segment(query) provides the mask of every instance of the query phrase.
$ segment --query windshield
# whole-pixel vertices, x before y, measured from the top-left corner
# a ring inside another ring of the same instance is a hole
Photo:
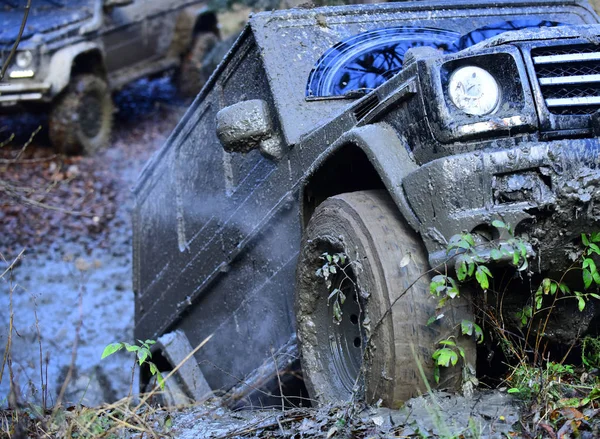
[[[453,53],[505,32],[522,29],[561,26],[565,24],[553,21],[524,18],[510,21],[502,21],[476,29],[462,36],[456,32],[436,28],[399,26],[371,30],[351,37],[338,43],[325,52],[317,62],[309,76],[306,92],[306,98],[334,97],[339,96],[354,97],[358,94],[368,93],[388,80],[401,70],[405,53],[408,49],[423,46],[431,47],[444,53]]]

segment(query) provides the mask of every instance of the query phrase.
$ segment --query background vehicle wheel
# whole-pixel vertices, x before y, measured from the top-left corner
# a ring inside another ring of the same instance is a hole
[[[344,194],[329,198],[318,207],[308,224],[298,261],[296,307],[297,325],[305,384],[311,396],[322,403],[349,400],[357,383],[358,395],[370,403],[382,399],[386,406],[395,407],[410,398],[426,391],[415,360],[421,363],[429,382],[434,386],[432,354],[438,341],[450,335],[458,335],[461,319],[472,318],[469,302],[464,298],[452,301],[448,309],[444,309],[445,317],[428,327],[425,323],[434,315],[437,301],[429,293],[430,276],[418,277],[430,269],[421,242],[403,221],[389,195],[382,191],[365,191]],[[315,273],[325,262],[318,258],[325,252],[331,254],[343,252],[348,256],[346,272],[350,281],[337,269],[330,288]],[[461,384],[462,368],[458,366],[442,371],[439,388],[457,388]],[[334,322],[332,299],[327,300],[333,288],[340,288],[346,296],[339,325]],[[458,341],[465,350],[467,362],[475,366],[475,341],[461,336]],[[400,262],[407,253],[412,260],[404,267],[400,267]],[[389,313],[385,314],[391,303],[402,294]],[[364,359],[364,375],[360,373]]]
[[[181,95],[187,97],[193,97],[197,95],[212,72],[208,72],[203,67],[206,56],[215,46],[219,40],[215,34],[208,32],[204,32],[195,36],[189,51],[183,58],[177,77],[178,88]]]
[[[112,128],[113,104],[106,82],[102,79],[92,74],[85,74],[73,78],[67,89],[56,101],[49,115],[49,137],[56,150],[66,154],[75,154],[79,153],[88,154],[94,153],[108,144]]]

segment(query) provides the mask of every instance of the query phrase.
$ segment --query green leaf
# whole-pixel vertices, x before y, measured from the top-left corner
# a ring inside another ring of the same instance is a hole
[[[117,352],[123,348],[125,346],[121,343],[112,343],[108,345],[107,345],[104,350],[102,354],[101,359],[103,359]]]
[[[513,265],[517,266],[519,262],[520,258],[520,257],[519,253],[515,251],[513,254]]]
[[[439,383],[440,377],[440,371],[438,366],[436,365],[434,368],[434,378],[436,383]]]
[[[344,265],[346,260],[346,255],[343,253],[341,253],[340,256],[340,261],[342,265]]]
[[[486,272],[481,268],[485,266],[478,266],[475,275],[476,279],[480,286],[483,290],[487,290],[489,287],[489,281]]]
[[[585,246],[589,246],[590,243],[586,234],[584,233],[582,233],[581,236],[583,243]]]
[[[443,348],[438,350],[434,354],[434,359],[438,366],[448,367],[451,365],[455,365],[458,361],[458,354],[454,350],[447,348]]]
[[[343,305],[345,303],[346,299],[346,295],[341,291],[339,293],[339,299],[341,304]]]
[[[127,351],[132,352],[136,352],[140,350],[141,348],[139,346],[133,345],[126,345],[125,347]]]
[[[332,290],[327,299],[327,303],[329,304],[329,302],[340,290],[336,288]]]
[[[161,373],[157,371],[156,374],[157,381],[161,389],[162,390],[164,391],[165,386],[164,379]]]
[[[156,365],[152,362],[150,362],[148,363],[150,371],[153,376],[157,374],[158,373],[158,369]]]
[[[338,263],[340,258],[339,258],[338,254],[334,254],[336,255],[333,255],[333,261],[334,263]]]
[[[466,234],[464,234],[463,237],[464,241],[471,247],[475,246],[475,242],[473,237],[472,234],[468,233]]]
[[[578,308],[580,312],[584,310],[585,306],[585,301],[583,297],[580,296],[576,299],[578,299]]]
[[[463,319],[461,322],[461,333],[464,335],[472,335],[473,333],[473,322],[466,320]]]
[[[589,297],[590,296],[595,299],[600,300],[600,295],[593,293],[589,293]]]
[[[446,339],[447,340],[442,340],[438,342],[438,344],[446,346],[456,346],[456,343],[454,341]]]
[[[342,313],[340,305],[338,301],[335,301],[333,306],[334,322],[338,323],[341,322],[342,318]]]
[[[494,260],[497,261],[501,259],[502,259],[502,254],[500,250],[496,249],[492,249],[490,253],[490,257]]]
[[[488,277],[493,278],[493,276],[491,272],[488,268],[487,266],[483,265],[482,265],[477,268],[480,268]]]
[[[507,393],[511,394],[520,393],[520,389],[518,388],[511,388],[507,390]]]
[[[467,275],[467,265],[464,259],[460,261],[457,272],[457,277],[459,281],[463,281],[466,279]]]
[[[595,243],[596,243],[600,242],[600,232],[593,232],[591,235],[591,241]]]
[[[492,226],[498,229],[504,229],[509,230],[509,226],[507,225],[503,222],[499,220],[493,220],[492,222]]]
[[[469,261],[468,264],[468,273],[467,273],[469,278],[471,278],[473,276],[475,269],[475,263],[474,263],[471,261]]]
[[[585,267],[582,271],[583,278],[584,284],[584,288],[587,289],[590,287],[593,281],[592,275],[591,275],[590,271],[586,268]]]
[[[563,294],[569,294],[571,292],[569,287],[565,284],[564,283],[560,283],[559,286],[559,288]]]
[[[556,292],[558,288],[557,284],[554,282],[552,282],[550,287],[550,291],[551,295],[554,295]]]
[[[332,256],[328,254],[325,254],[326,260],[327,258],[328,263],[331,263],[332,261]]]
[[[547,295],[551,292],[552,280],[548,278],[544,278],[541,285],[543,292],[543,294]]]
[[[600,285],[600,273],[597,271],[596,271],[592,273],[592,277],[594,282],[596,285]]]
[[[329,267],[329,269],[330,273],[335,274],[337,273],[336,267],[332,265],[332,266]]]
[[[518,271],[523,271],[527,269],[528,267],[528,260],[526,259],[524,259],[522,264],[519,268],[518,266]]]
[[[138,352],[138,362],[140,366],[144,364],[149,355],[149,351],[147,349],[143,349]]]
[[[591,243],[590,243],[589,247],[592,252],[597,254],[600,255],[600,248],[597,244]]]
[[[435,321],[439,320],[444,317],[444,314],[442,313],[437,315],[436,315],[429,318],[427,322],[427,326],[429,326],[435,322]]]

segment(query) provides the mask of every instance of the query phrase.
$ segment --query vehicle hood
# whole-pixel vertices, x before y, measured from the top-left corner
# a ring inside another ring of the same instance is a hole
[[[93,15],[91,7],[81,6],[77,8],[55,8],[49,9],[31,10],[28,17],[21,41],[25,41],[34,35],[48,33],[82,21],[90,19]],[[16,41],[23,18],[23,10],[11,10],[9,11],[0,11],[0,46],[6,47],[12,45]]]
[[[587,25],[574,25],[568,26],[546,27],[506,32],[481,42],[468,48],[467,50],[476,50],[519,42],[532,41],[566,39],[587,39],[591,44],[600,46],[600,24],[591,24]]]

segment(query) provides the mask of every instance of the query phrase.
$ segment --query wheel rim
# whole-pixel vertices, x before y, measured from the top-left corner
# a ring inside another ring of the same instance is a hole
[[[364,305],[355,286],[350,284],[341,288],[347,300],[341,305],[342,313],[341,322],[336,323],[332,303],[328,307],[328,320],[329,344],[333,365],[342,384],[349,392],[353,391],[361,370],[363,358],[363,347],[365,343],[364,331],[362,325],[364,318]],[[333,281],[333,285],[341,280],[341,276],[336,276]],[[351,276],[353,282],[356,282],[353,272]]]
[[[82,99],[79,108],[79,123],[83,134],[89,138],[93,138],[100,133],[102,123],[101,98],[94,93],[87,93]]]
[[[325,325],[327,334],[331,364],[341,384],[350,395],[353,391],[359,379],[362,365],[365,340],[365,332],[363,328],[363,322],[365,314],[365,304],[360,295],[356,277],[351,265],[347,264],[345,268],[346,276],[338,268],[338,273],[330,277],[332,287],[328,288],[325,282],[319,280],[319,288],[322,306],[326,306],[327,310],[322,317],[326,319]],[[327,241],[321,241],[316,246],[313,260],[318,260],[321,255],[325,253],[331,254],[344,253],[344,249],[339,243],[333,244]],[[341,321],[337,322],[334,313],[334,303],[340,296],[334,296],[328,299],[334,288],[339,288],[345,297],[344,303],[340,303],[342,313]]]

